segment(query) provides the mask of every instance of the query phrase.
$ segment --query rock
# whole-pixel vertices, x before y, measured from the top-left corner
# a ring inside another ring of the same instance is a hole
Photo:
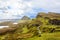
[[[23,16],[21,20],[30,20],[30,18],[26,16]]]
[[[60,13],[49,12],[47,13],[41,12],[37,14],[36,18],[40,18],[41,17],[49,19],[53,19],[51,18],[56,19],[60,19]]]
[[[53,25],[60,25],[60,20],[54,19],[53,20],[49,20],[49,23]]]

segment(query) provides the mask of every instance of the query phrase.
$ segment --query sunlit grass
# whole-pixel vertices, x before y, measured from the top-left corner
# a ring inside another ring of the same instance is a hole
[[[27,38],[26,40],[60,40],[60,32],[57,32],[53,33],[45,33],[41,34],[41,37],[35,36],[31,38]],[[57,36],[58,36],[58,37],[57,38]]]

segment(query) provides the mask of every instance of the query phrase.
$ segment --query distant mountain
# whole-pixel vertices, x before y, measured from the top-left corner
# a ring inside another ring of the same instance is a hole
[[[23,16],[21,20],[30,20],[30,18],[26,16]]]
[[[16,22],[21,19],[0,19],[0,22],[6,22],[7,21]]]

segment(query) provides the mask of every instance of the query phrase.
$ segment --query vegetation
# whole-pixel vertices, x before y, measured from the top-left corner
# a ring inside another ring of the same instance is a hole
[[[11,27],[8,28],[0,29],[0,40],[60,40],[60,15],[59,17],[60,14],[56,13],[58,14],[49,12],[49,14],[47,14],[43,12],[42,12],[40,13],[35,17],[37,18],[30,20],[32,19],[27,20],[23,21],[25,20],[21,20],[24,22],[18,21],[20,22],[16,25],[15,25],[10,24],[9,26]],[[26,18],[25,16],[24,19]],[[51,14],[50,15],[50,13],[51,13]],[[49,16],[46,16],[47,15]],[[52,16],[51,17],[51,15],[52,15]],[[22,19],[23,19],[23,18],[22,17]],[[8,24],[8,23],[7,22],[7,24]]]

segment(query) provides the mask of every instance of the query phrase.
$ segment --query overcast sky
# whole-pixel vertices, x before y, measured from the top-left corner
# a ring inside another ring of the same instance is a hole
[[[26,15],[32,18],[32,17],[37,16],[35,15],[39,12],[56,12],[60,13],[60,0],[0,0],[0,19],[19,19],[23,16]]]

